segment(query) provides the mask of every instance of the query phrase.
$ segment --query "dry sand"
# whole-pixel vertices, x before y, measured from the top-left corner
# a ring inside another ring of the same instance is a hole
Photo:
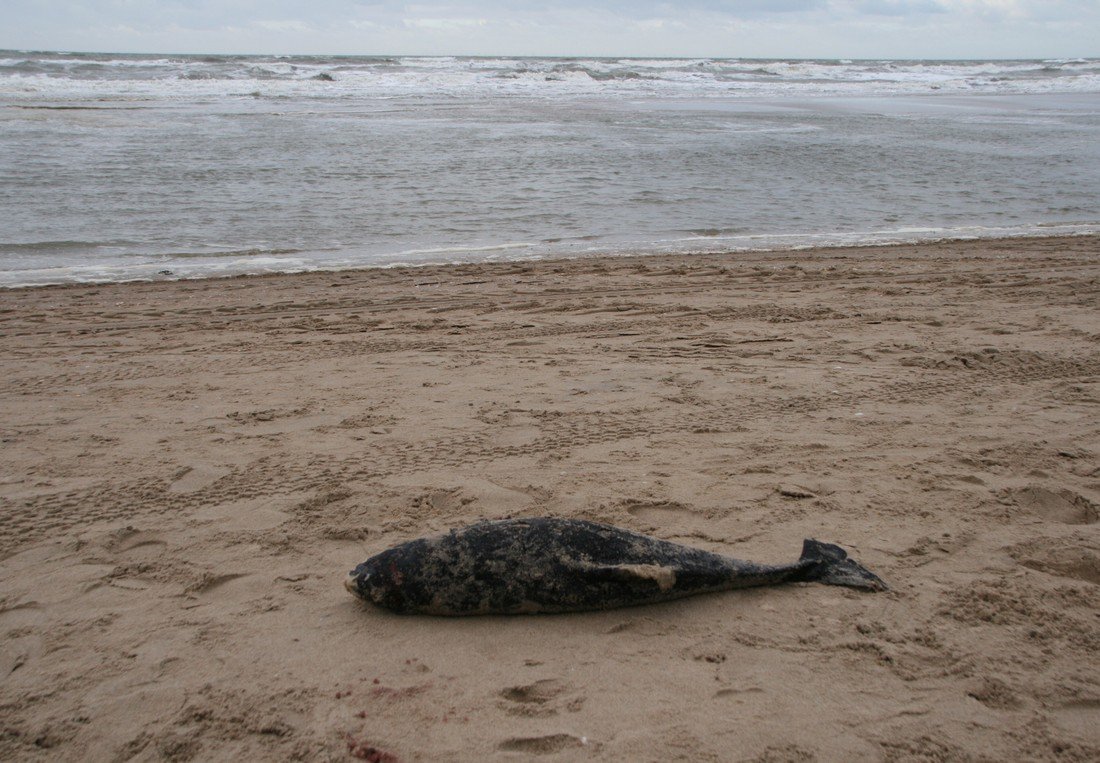
[[[7,291],[0,294],[3,343],[0,568],[0,759],[185,759],[564,760],[1098,760],[1100,749],[1100,238],[1081,237],[738,255],[520,263]],[[361,605],[343,589],[344,574],[364,557],[405,539],[483,519],[518,515],[583,516],[763,563],[793,561],[805,536],[840,542],[894,586],[882,595],[809,584],[712,595],[651,607],[568,616],[450,619],[397,616]]]

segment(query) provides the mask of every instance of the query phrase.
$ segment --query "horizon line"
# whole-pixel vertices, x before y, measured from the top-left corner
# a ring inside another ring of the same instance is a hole
[[[102,55],[108,54],[134,56],[178,56],[185,57],[208,56],[228,56],[251,57],[263,56],[286,57],[377,58],[455,58],[492,59],[496,58],[523,59],[578,59],[670,60],[697,59],[757,61],[842,61],[945,62],[1046,61],[1100,60],[1100,56],[1072,55],[1053,57],[978,57],[974,58],[958,57],[941,58],[931,57],[899,57],[833,56],[829,57],[704,55],[638,55],[594,54],[512,54],[434,53],[314,53],[264,52],[196,52],[174,51],[169,52],[147,51],[53,49],[0,48],[0,53],[37,54]]]

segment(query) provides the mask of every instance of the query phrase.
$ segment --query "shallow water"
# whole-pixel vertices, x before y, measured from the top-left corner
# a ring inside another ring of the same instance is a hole
[[[638,252],[703,251],[1100,230],[1100,62],[808,62],[513,59],[398,59],[96,56],[0,53],[0,285],[191,276],[390,264]]]

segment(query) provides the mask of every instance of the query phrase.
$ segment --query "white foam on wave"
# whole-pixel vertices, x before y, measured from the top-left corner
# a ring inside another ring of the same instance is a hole
[[[505,243],[477,246],[454,246],[404,250],[399,253],[400,256],[432,255],[441,254],[466,254],[482,252],[489,252],[520,249],[527,249],[537,245],[529,242],[510,242]]]
[[[438,95],[456,97],[510,96],[561,97],[644,95],[656,97],[756,97],[826,95],[897,95],[932,92],[999,93],[1003,94],[1100,92],[1100,60],[951,62],[923,61],[768,61],[725,59],[537,59],[433,57],[425,58],[213,57],[58,57],[30,55],[0,59],[0,96],[33,96],[75,100],[143,97],[173,99],[249,96],[255,93],[273,97],[359,99],[381,97]]]

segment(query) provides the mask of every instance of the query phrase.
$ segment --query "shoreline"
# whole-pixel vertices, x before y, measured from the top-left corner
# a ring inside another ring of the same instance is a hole
[[[119,280],[69,281],[37,284],[0,286],[0,292],[30,289],[97,287],[116,285],[187,282],[228,281],[241,279],[307,276],[329,277],[345,273],[403,270],[415,271],[434,268],[491,267],[506,267],[513,264],[548,265],[575,262],[650,260],[658,258],[697,260],[704,258],[735,258],[762,255],[809,255],[818,252],[826,253],[838,250],[889,250],[910,247],[921,248],[1019,241],[1045,242],[1100,237],[1100,232],[1087,231],[1078,233],[1041,234],[1037,233],[989,237],[953,236],[923,240],[861,243],[816,244],[756,249],[731,249],[718,251],[670,252],[631,252],[595,254],[580,253],[575,255],[519,257],[505,260],[493,260],[378,264],[290,271],[246,272],[188,277],[143,277]]]
[[[620,256],[0,289],[0,440],[0,587],[2,758],[343,759],[373,751],[406,761],[516,759],[891,760],[990,758],[1083,761],[1099,758],[1100,648],[1095,619],[1100,600],[1100,235],[721,254]],[[840,544],[892,587],[879,595],[809,584],[712,594],[653,606],[565,616],[434,618],[397,616],[359,604],[342,587],[348,569],[395,543],[486,519],[544,515],[595,520],[751,561],[787,563],[809,537]]]

